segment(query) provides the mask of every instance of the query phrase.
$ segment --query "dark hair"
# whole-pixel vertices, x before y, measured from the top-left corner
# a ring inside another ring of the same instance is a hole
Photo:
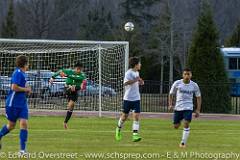
[[[138,63],[139,65],[140,59],[137,57],[131,57],[129,60],[129,66],[130,68],[134,68]]]
[[[188,72],[192,72],[190,68],[184,68],[183,73],[184,71]]]
[[[74,67],[77,68],[83,68],[83,64],[79,62],[77,62]]]
[[[25,67],[28,63],[28,57],[24,55],[20,55],[16,57],[16,62],[15,62],[17,67],[21,68]]]

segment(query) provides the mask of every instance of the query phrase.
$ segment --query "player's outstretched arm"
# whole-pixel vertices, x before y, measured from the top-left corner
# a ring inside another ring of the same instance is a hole
[[[77,81],[81,81],[86,80],[86,77],[83,75],[73,75],[69,74],[68,76],[67,74],[67,77]]]
[[[52,77],[49,79],[49,83],[53,83],[55,79],[59,74],[60,76],[60,72],[59,71],[55,73],[54,73]]]
[[[69,75],[70,75],[70,70],[65,69],[61,69],[63,70],[60,70],[53,74],[52,78],[54,79],[58,76],[60,75],[62,77]]]
[[[12,84],[11,89],[16,92],[25,92],[30,93],[31,92],[31,88],[29,87],[21,87],[16,84]]]
[[[49,82],[52,83],[53,83],[55,78],[60,75],[62,77],[67,77],[68,76],[70,71],[68,70],[62,69],[64,70],[60,70],[53,74],[54,75],[50,78]]]

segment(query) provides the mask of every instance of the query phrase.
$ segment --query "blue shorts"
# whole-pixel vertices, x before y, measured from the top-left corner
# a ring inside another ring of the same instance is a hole
[[[27,106],[22,108],[12,107],[6,107],[6,116],[9,121],[14,122],[15,122],[19,119],[24,119],[28,120],[28,108]]]
[[[174,111],[173,122],[174,124],[178,124],[184,119],[186,121],[191,122],[192,118],[192,112],[194,111],[190,110],[186,110],[182,111]]]
[[[131,110],[135,113],[140,113],[140,100],[134,101],[130,101],[124,100],[123,104],[123,108],[122,112],[126,114],[130,114],[129,113]]]

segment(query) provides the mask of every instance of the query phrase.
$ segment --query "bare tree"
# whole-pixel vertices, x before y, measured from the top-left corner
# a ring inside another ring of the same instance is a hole
[[[51,33],[55,31],[56,25],[59,29],[63,24],[64,26],[63,20],[66,20],[66,18],[71,18],[72,15],[75,14],[79,6],[80,2],[76,0],[71,0],[71,1],[70,5],[67,5],[67,2],[62,0],[21,0],[23,1],[19,1],[17,5],[19,25],[20,25],[23,32],[22,34],[34,38],[48,38]]]

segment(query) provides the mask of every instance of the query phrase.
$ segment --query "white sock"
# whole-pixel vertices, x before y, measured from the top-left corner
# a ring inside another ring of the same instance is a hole
[[[133,129],[133,131],[137,131],[138,133],[139,128],[140,124],[139,126],[139,121],[133,121],[132,131]],[[133,132],[133,134],[134,134],[134,133]]]
[[[117,125],[120,130],[123,126],[124,122],[121,118],[120,118],[118,122],[118,125]]]
[[[190,127],[188,128],[184,128],[183,131],[182,139],[181,143],[182,143],[186,144],[187,142],[188,136],[189,138],[190,131]]]

